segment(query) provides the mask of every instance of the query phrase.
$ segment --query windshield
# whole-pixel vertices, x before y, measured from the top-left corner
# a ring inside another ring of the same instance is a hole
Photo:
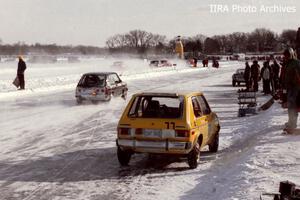
[[[145,118],[179,118],[182,116],[183,110],[183,101],[184,103],[183,97],[174,97],[152,96],[139,96],[134,99],[134,100],[128,115],[130,116],[128,117]]]

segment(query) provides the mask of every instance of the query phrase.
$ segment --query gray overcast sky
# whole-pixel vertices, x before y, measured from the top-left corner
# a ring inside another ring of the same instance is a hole
[[[69,44],[76,45],[81,44],[86,45],[105,46],[105,42],[108,37],[118,33],[124,33],[134,29],[140,29],[165,35],[170,39],[177,35],[192,36],[200,33],[209,36],[217,34],[229,33],[237,31],[249,32],[258,27],[266,27],[279,33],[284,29],[297,29],[300,25],[300,0],[294,0],[195,0],[0,0],[0,37],[4,43],[14,43],[19,41],[23,41],[30,44],[38,43],[55,43],[64,45]],[[288,13],[284,11],[272,13],[268,13],[260,12],[260,5],[269,6],[294,7],[295,11]],[[232,10],[233,5],[242,6],[255,6],[258,10],[252,13],[243,12],[241,13],[236,10]],[[214,13],[210,11],[210,5],[216,5],[219,4],[223,5],[224,12]],[[225,10],[227,5],[228,11]]]

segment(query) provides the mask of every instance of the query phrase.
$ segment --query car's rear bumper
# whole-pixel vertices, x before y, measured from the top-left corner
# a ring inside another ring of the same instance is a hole
[[[96,95],[86,95],[76,94],[75,97],[77,98],[81,98],[83,100],[98,100],[102,101],[100,100],[105,100],[109,98],[109,95],[102,94]]]
[[[117,139],[117,146],[118,146],[123,149],[130,150],[134,152],[148,153],[177,154],[185,154],[189,153],[192,148],[192,143],[190,142],[182,142],[165,140],[157,141],[134,140],[126,139]]]

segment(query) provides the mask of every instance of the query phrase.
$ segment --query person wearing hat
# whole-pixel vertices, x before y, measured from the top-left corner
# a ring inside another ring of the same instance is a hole
[[[23,59],[22,56],[17,57],[19,58],[17,73],[17,77],[18,77],[20,83],[20,87],[19,90],[24,90],[25,88],[25,84],[24,73],[26,69],[26,64]]]
[[[288,48],[283,52],[285,63],[286,61],[286,66],[284,76],[284,86],[286,87],[287,93],[287,97],[288,117],[288,121],[285,125],[285,130],[298,128],[297,127],[298,111],[298,107],[297,98],[300,93],[300,63],[298,59],[297,61],[297,57],[296,54],[292,48]]]

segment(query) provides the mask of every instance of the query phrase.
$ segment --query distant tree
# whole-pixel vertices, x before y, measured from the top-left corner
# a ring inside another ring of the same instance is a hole
[[[235,32],[233,33],[228,35],[228,39],[230,46],[233,51],[238,53],[240,52],[244,52],[246,51],[246,47],[247,37],[246,33],[240,32]]]
[[[186,52],[190,52],[191,53],[195,56],[196,56],[198,52],[201,52],[203,48],[202,49],[202,44],[200,40],[199,39],[195,39],[190,37],[188,38],[182,38],[182,42],[184,47],[184,51]],[[175,42],[173,47],[174,49],[175,44]]]
[[[207,36],[200,34],[198,34],[194,36],[191,38],[195,41],[199,41],[203,44],[205,40],[207,37]]]
[[[214,38],[213,39],[217,41],[220,47],[220,52],[223,53],[227,52],[230,49],[231,45],[227,36],[225,35],[217,35],[212,37]]]
[[[164,45],[166,42],[166,36],[155,34],[141,30],[133,30],[125,34],[118,34],[109,38],[106,42],[107,47],[112,50],[124,50],[129,49],[133,50],[139,53],[144,53],[148,50],[153,48],[157,50],[158,50],[158,46]]]
[[[220,51],[220,46],[217,40],[210,38],[206,38],[204,42],[204,49],[205,53],[210,54],[215,53],[219,53]]]
[[[277,44],[277,37],[278,37],[273,31],[263,28],[258,28],[249,34],[248,39],[247,46],[248,50],[253,51],[257,51],[261,52],[266,51],[273,51],[275,48]]]
[[[279,39],[281,39],[279,40],[289,46],[295,47],[296,46],[296,42],[297,32],[298,31],[289,29],[287,30],[283,30],[283,32],[281,34]]]
[[[126,45],[127,44],[125,35],[118,34],[116,35],[115,35],[109,38],[106,42],[107,47],[110,48],[116,48],[125,47]]]
[[[127,44],[131,47],[139,48],[143,48],[152,47],[157,45],[160,43],[164,43],[166,39],[166,37],[161,35],[155,34],[148,32],[140,30],[133,30],[126,34],[125,35],[126,40]]]

